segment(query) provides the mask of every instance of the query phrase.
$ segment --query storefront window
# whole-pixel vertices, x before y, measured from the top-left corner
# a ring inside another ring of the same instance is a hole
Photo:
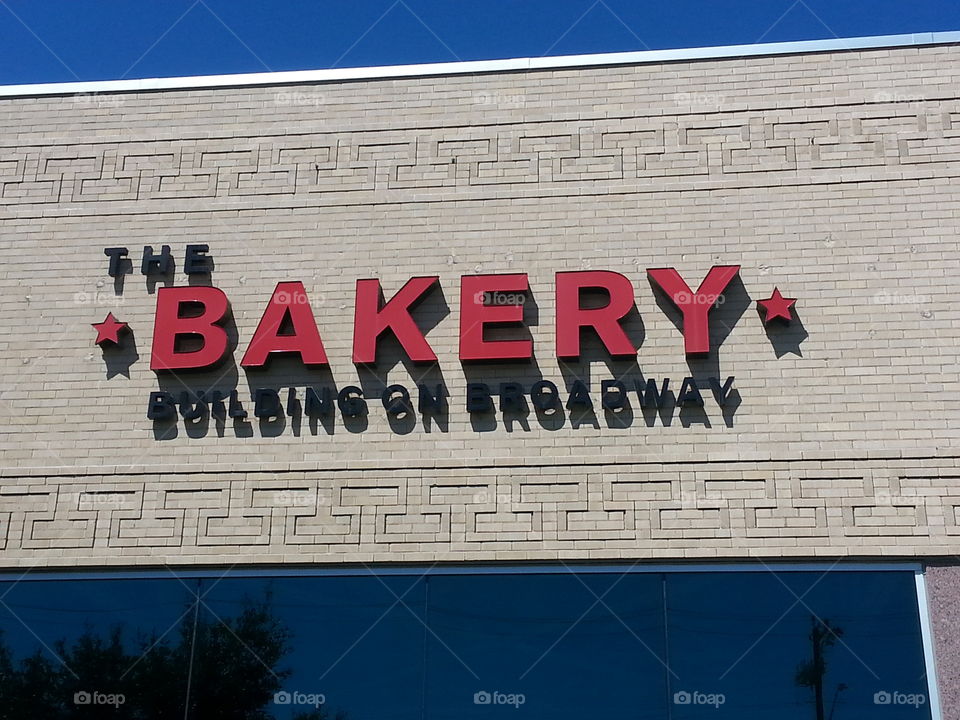
[[[274,718],[293,718],[323,709],[333,719],[339,712],[351,720],[362,718],[419,720],[424,676],[424,611],[426,580],[417,575],[380,577],[295,577],[222,580],[215,584],[204,580],[204,586],[213,585],[204,599],[202,618],[212,631],[228,622],[242,635],[243,624],[229,619],[255,615],[260,625],[257,635],[262,645],[255,651],[262,663],[250,662],[254,653],[235,650],[251,679],[269,688],[267,709]],[[199,650],[213,688],[217,688],[218,650],[215,642]]]
[[[931,719],[915,580],[912,571],[807,571],[649,572],[557,567],[532,571],[500,570],[329,574],[257,572],[161,579],[147,576],[125,579],[28,576],[0,582],[0,720],[97,717],[292,720],[447,720],[504,716],[561,720],[600,717],[682,720],[694,718],[880,720]]]
[[[715,717],[764,720],[774,716],[783,720],[834,718],[838,720],[888,720],[929,718],[920,624],[913,576],[907,573],[835,572],[698,573],[667,575],[666,594],[668,633],[676,720]]]
[[[504,706],[537,717],[581,719],[596,717],[663,717],[666,692],[663,660],[665,656],[660,578],[652,575],[576,575],[569,573],[549,575],[439,576],[430,579],[428,609],[431,630],[429,634],[426,701],[430,719],[486,718]]]
[[[26,578],[0,585],[0,719],[11,720],[105,717],[109,711],[120,717],[183,717],[190,670],[192,615],[197,583],[193,580],[39,580]]]

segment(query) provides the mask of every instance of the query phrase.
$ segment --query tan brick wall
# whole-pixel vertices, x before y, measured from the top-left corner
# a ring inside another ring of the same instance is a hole
[[[960,550],[958,310],[960,171],[960,58],[951,46],[639,66],[333,84],[10,100],[0,101],[0,452],[0,563],[9,566],[234,562],[476,559],[950,556]],[[127,275],[117,300],[102,249],[125,244],[138,262],[142,245],[172,246],[180,285],[184,245],[207,241],[217,262],[213,282],[231,297],[241,354],[277,281],[304,281],[332,364],[328,373],[281,361],[259,376],[228,368],[188,382],[238,388],[243,400],[255,386],[362,385],[371,398],[367,424],[282,421],[156,427],[144,417],[148,392],[179,387],[148,370],[155,298],[141,274]],[[710,396],[704,412],[672,411],[588,418],[471,419],[462,406],[466,381],[537,380],[541,375],[563,386],[577,375],[590,380],[595,400],[605,377],[664,378],[735,376],[740,403],[723,414]],[[636,364],[603,359],[561,367],[553,356],[553,273],[581,269],[615,269],[633,280],[639,316],[628,327],[643,340]],[[457,359],[459,276],[477,273],[528,272],[536,309],[535,364],[463,369]],[[417,311],[440,361],[436,368],[407,367],[390,347],[379,371],[359,371],[350,361],[354,281],[379,276],[389,296],[411,275],[440,274],[443,289]],[[713,264],[740,264],[742,281],[713,316],[715,350],[708,359],[686,361],[674,314],[660,307],[644,269],[673,265],[694,286]],[[422,380],[446,383],[451,397],[447,422],[390,423],[377,399],[384,384]],[[753,306],[776,286],[798,299],[799,324],[767,333]],[[109,310],[132,326],[137,349],[103,355],[91,329]]]

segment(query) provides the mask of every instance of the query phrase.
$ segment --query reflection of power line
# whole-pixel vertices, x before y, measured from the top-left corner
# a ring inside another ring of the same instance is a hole
[[[813,689],[816,713],[816,720],[826,720],[824,704],[823,687],[827,668],[826,659],[826,652],[844,632],[841,627],[831,625],[830,620],[820,619],[815,615],[811,617],[812,627],[809,637],[812,645],[812,660],[802,662],[797,668],[795,676],[795,683],[802,687],[808,687]],[[837,695],[841,692],[838,686]],[[835,707],[836,695],[833,702]]]
[[[844,683],[840,683],[837,687],[832,700],[830,713],[829,720],[833,720],[834,714],[839,698],[840,693],[849,687]]]

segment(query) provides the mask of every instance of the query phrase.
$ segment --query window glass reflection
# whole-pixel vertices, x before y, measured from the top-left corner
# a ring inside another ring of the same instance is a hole
[[[0,584],[0,631],[0,717],[16,720],[105,716],[111,712],[121,717],[182,717],[187,688],[187,671],[192,641],[183,621],[193,605],[195,581],[163,580],[34,580]]]
[[[212,576],[202,579],[43,579],[34,575],[0,586],[0,720],[71,719],[110,717],[143,720],[464,720],[504,715],[553,719],[610,717],[626,720],[714,718],[808,720],[930,720],[915,578],[912,572],[734,572],[658,573],[574,572],[565,568],[554,571],[334,576]]]
[[[425,581],[417,576],[375,577],[290,577],[205,581],[197,644],[197,684],[210,690],[192,693],[194,717],[243,717],[235,713],[244,707],[261,707],[276,719],[344,716],[350,720],[419,720],[424,679],[423,662]],[[234,714],[214,715],[226,706],[235,707]],[[225,682],[225,668],[234,673],[235,681]]]
[[[913,573],[819,572],[673,574],[667,577],[667,617],[671,666],[676,674],[671,683],[673,719],[735,717],[742,720],[776,717],[786,720],[815,720],[832,717],[838,720],[921,719],[930,717]]]
[[[427,703],[429,720],[493,717],[492,713],[516,709],[524,711],[515,716],[559,719],[603,716],[621,718],[661,718],[665,716],[664,640],[660,577],[640,575],[562,573],[550,575],[475,575],[431,577],[429,581],[428,618],[431,632],[427,642]]]

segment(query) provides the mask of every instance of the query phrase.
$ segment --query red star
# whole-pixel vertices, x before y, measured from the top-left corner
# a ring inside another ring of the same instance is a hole
[[[122,331],[128,328],[127,323],[117,321],[114,317],[112,313],[108,313],[105,320],[100,323],[91,324],[97,331],[97,337],[94,344],[101,345],[108,343],[119,344],[118,334]]]
[[[768,324],[773,320],[778,318],[788,323],[794,318],[791,309],[796,302],[796,298],[787,298],[783,297],[779,290],[775,287],[770,298],[763,300],[758,300],[758,306],[765,311],[765,316],[764,323]]]

